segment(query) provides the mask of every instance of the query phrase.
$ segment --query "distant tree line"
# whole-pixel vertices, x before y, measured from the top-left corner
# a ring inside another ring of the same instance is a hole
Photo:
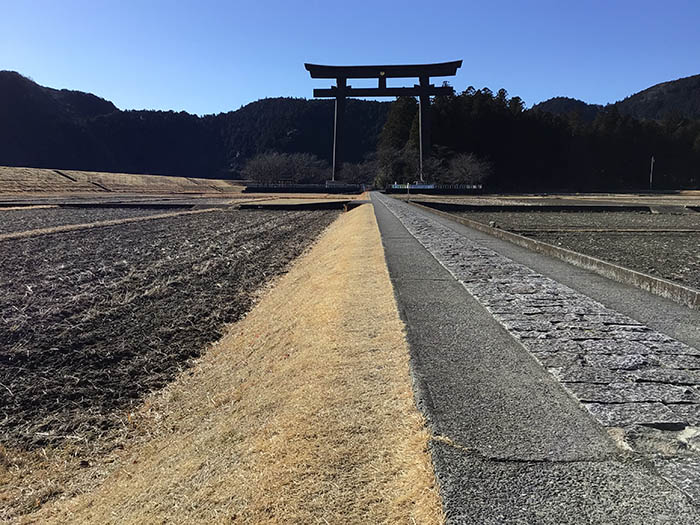
[[[615,106],[603,107],[592,122],[586,122],[576,113],[560,116],[540,111],[526,111],[520,97],[509,97],[503,88],[495,94],[487,88],[477,90],[471,87],[460,94],[435,98],[431,107],[433,149],[429,158],[423,163],[426,179],[437,182],[468,182],[488,180],[488,189],[503,191],[534,191],[555,189],[573,191],[647,189],[649,182],[650,158],[656,159],[654,184],[655,189],[697,187],[700,182],[700,121],[671,116],[663,121],[639,120],[621,114]],[[394,101],[379,139],[377,184],[381,186],[394,182],[416,181],[418,171],[418,107],[414,98],[406,97]]]

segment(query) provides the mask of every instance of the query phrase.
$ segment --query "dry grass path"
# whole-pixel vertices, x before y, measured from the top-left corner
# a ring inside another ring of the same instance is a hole
[[[125,450],[102,485],[75,498],[46,505],[29,520],[38,523],[220,523],[438,523],[442,521],[440,502],[426,445],[428,437],[413,401],[408,365],[408,351],[386,266],[378,229],[371,206],[365,205],[341,216],[247,316],[192,369],[158,396],[153,396],[133,419],[141,434],[141,442]]]

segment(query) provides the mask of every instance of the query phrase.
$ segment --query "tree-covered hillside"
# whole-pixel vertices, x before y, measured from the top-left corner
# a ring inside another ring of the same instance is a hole
[[[655,120],[659,121],[670,118],[677,118],[700,119],[700,74],[672,81],[661,83],[639,92],[613,104],[622,115],[630,116],[642,120]],[[594,104],[588,104],[580,100],[566,97],[555,97],[534,105],[532,109],[562,116],[569,116],[576,113],[583,121],[592,122],[605,106]]]
[[[258,154],[273,150],[282,153],[310,153],[330,162],[332,156],[334,105],[333,100],[313,100],[286,98],[262,99],[247,105],[237,111],[219,115],[214,118],[222,138],[226,155],[225,164],[232,169],[239,169],[246,160]],[[390,104],[386,102],[351,100],[347,102],[346,115],[344,161],[358,162],[376,150],[378,137],[386,119]]]
[[[183,112],[161,111],[120,111],[112,103],[86,93],[42,87],[15,72],[0,71],[0,165],[5,165],[211,177],[237,176],[247,160],[257,154],[268,151],[312,153],[322,159],[330,160],[332,153],[333,101],[328,100],[312,100],[288,98],[270,98],[251,103],[236,111],[201,117]],[[347,106],[347,139],[346,160],[356,162],[373,153],[390,104],[371,101],[350,100]]]
[[[668,118],[683,118],[700,119],[700,75],[692,76],[658,84],[626,98],[616,103],[620,113],[640,119],[647,119],[662,120]]]
[[[432,108],[433,157],[426,165],[425,171],[427,179],[439,182],[447,182],[454,177],[453,160],[461,154],[469,154],[490,165],[492,174],[486,184],[491,191],[532,191],[555,190],[583,191],[600,190],[642,190],[648,188],[650,159],[655,156],[655,189],[697,187],[700,182],[700,120],[678,118],[661,121],[642,121],[621,114],[615,106],[607,106],[601,110],[592,122],[584,122],[576,112],[561,116],[537,110],[523,111],[523,102],[517,97],[509,98],[504,89],[494,95],[488,88],[477,90],[470,87],[459,95],[435,98]],[[392,107],[380,140],[379,157],[379,185],[395,181],[406,182],[417,179],[417,105],[413,99],[399,99]]]
[[[604,106],[593,104],[589,104],[577,99],[566,97],[555,97],[534,105],[531,110],[545,112],[562,116],[569,116],[576,115],[582,120],[586,122],[592,122],[603,109]]]

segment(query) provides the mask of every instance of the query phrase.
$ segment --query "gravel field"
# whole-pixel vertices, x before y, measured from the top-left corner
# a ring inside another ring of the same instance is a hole
[[[100,208],[53,208],[18,210],[0,210],[0,234],[12,233],[72,224],[78,224],[145,216],[185,210],[190,208],[150,208],[146,207]]]
[[[677,282],[695,289],[700,289],[700,232],[683,233],[635,232],[631,233],[617,232],[535,232],[526,230],[549,229],[599,229],[604,230],[627,229],[653,230],[700,229],[700,213],[682,214],[657,214],[634,212],[506,212],[478,213],[470,212],[458,214],[466,218],[488,224],[491,220],[504,230],[520,232],[529,237],[602,259],[622,266]]]
[[[149,391],[163,387],[211,342],[221,337],[225,323],[236,321],[251,308],[256,290],[286,269],[289,262],[301,253],[339,213],[334,211],[221,211],[8,241],[0,241],[0,375],[0,404],[3,408],[3,418],[0,422],[0,442],[4,445],[32,448],[69,441],[86,442],[123,423],[123,411]]]
[[[616,229],[700,229],[700,213],[678,214],[656,214],[640,212],[551,212],[547,211],[533,212],[464,212],[458,214],[469,219],[488,224],[492,220],[501,228],[512,231],[534,229],[557,228]]]

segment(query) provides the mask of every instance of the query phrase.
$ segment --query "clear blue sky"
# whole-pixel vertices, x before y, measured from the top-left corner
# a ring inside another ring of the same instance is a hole
[[[700,2],[696,0],[505,0],[493,1],[445,0],[428,4],[409,0],[397,2],[355,0],[344,2],[306,0],[154,1],[0,0],[0,69],[16,70],[43,85],[89,91],[112,101],[122,109],[171,109],[203,114],[232,110],[259,98],[277,96],[310,97],[313,87],[327,87],[327,81],[312,81],[303,67],[304,62],[343,64],[415,63],[464,59],[464,65],[452,83],[459,92],[468,86],[502,88],[523,98],[528,106],[556,95],[571,96],[592,103],[613,102],[656,83],[700,73]]]

